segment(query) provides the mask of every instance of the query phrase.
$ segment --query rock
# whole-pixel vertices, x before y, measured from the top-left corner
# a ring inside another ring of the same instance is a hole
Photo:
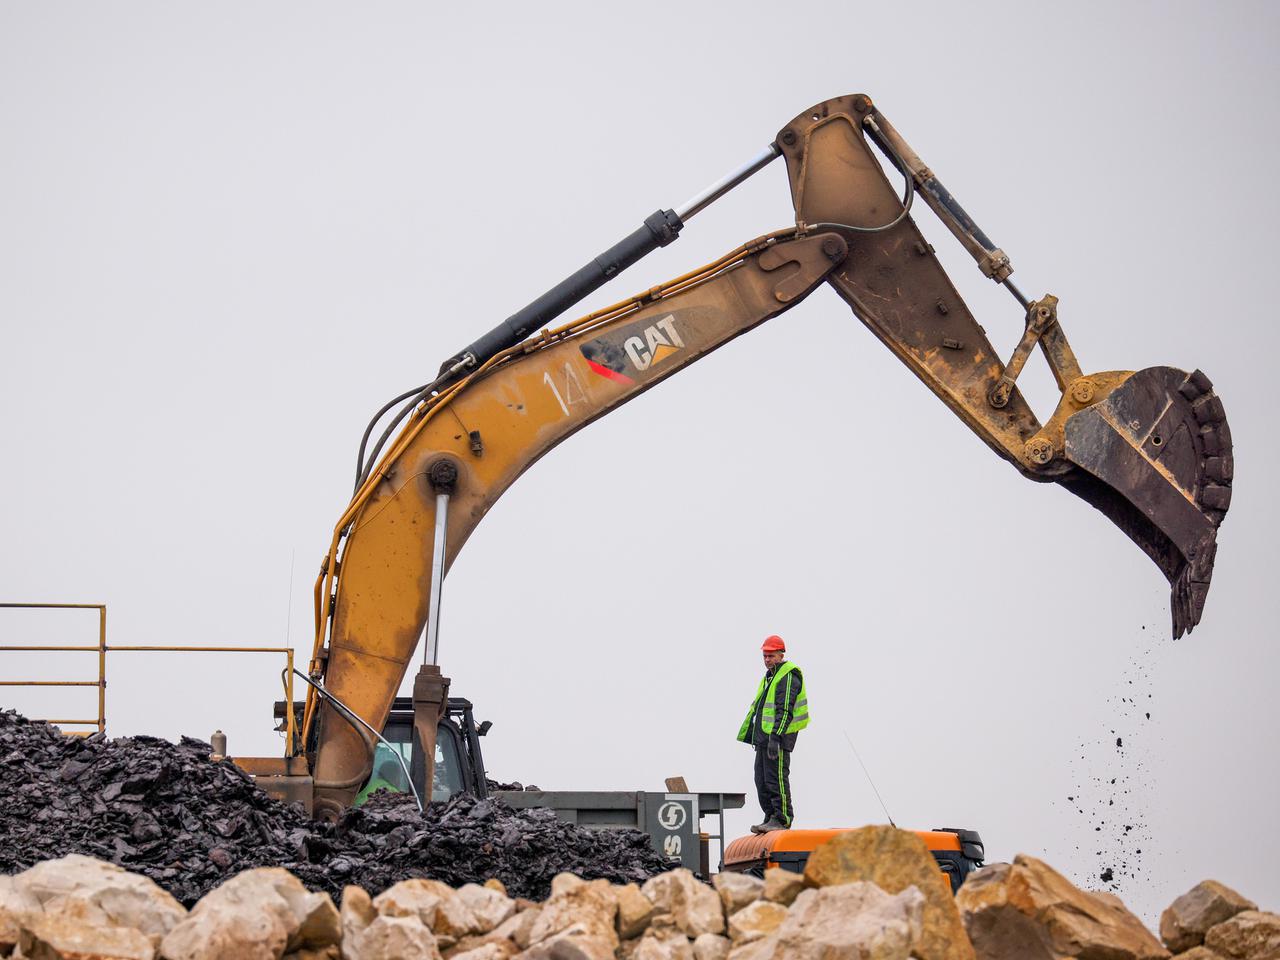
[[[608,943],[611,951],[619,944],[615,924],[617,901],[607,884],[599,885],[580,882],[574,883],[560,883],[560,891],[552,895],[543,905],[529,932],[530,945],[536,945],[558,934],[574,929],[577,935],[597,938]]]
[[[923,938],[918,948],[918,960],[974,960],[975,956],[947,880],[923,841],[916,834],[887,826],[870,826],[839,835],[817,848],[809,858],[804,875],[807,886],[824,887],[856,881],[869,881],[892,895],[914,885],[925,897]]]
[[[770,936],[733,948],[728,960],[903,960],[920,956],[926,900],[917,888],[910,887],[892,896],[870,882],[853,882],[847,884],[803,891],[797,898],[779,929]]]
[[[31,914],[37,912],[41,909],[39,901],[22,887],[17,885],[12,877],[0,875],[0,956],[7,956],[19,942],[24,920]]]
[[[167,960],[278,960],[284,953],[305,948],[320,950],[341,940],[342,928],[340,916],[327,893],[310,893],[297,879],[281,868],[257,868],[240,874],[209,893],[199,901],[188,916],[163,938],[161,952]]]
[[[21,956],[36,960],[154,960],[156,951],[152,938],[134,927],[113,925],[102,909],[87,899],[59,898],[56,906],[40,910],[26,921],[20,937]]]
[[[515,914],[493,931],[493,936],[508,938],[523,950],[530,946],[530,933],[541,911],[541,907],[531,907]]]
[[[495,877],[490,877],[484,881],[483,886],[487,889],[497,892],[505,896],[509,896],[506,886],[501,880]]]
[[[652,902],[642,894],[637,884],[632,883],[614,888],[618,907],[616,922],[619,939],[625,940],[640,936],[648,925],[656,909]]]
[[[612,960],[615,956],[615,943],[594,933],[584,924],[574,924],[533,945],[516,956],[516,960]]]
[[[678,927],[687,937],[694,938],[704,933],[720,934],[725,931],[724,912],[720,898],[716,891],[701,882],[687,868],[678,868],[648,880],[641,889],[643,894],[651,900],[660,911],[671,913]]]
[[[632,960],[694,960],[693,948],[688,938],[676,927],[665,924],[656,924],[646,930],[632,955]]]
[[[463,945],[453,948],[446,956],[446,960],[507,960],[519,952],[519,948],[512,942],[508,940],[486,940],[485,942],[476,944],[465,949],[458,949]]]
[[[1042,861],[1020,854],[1012,864],[996,864],[971,875],[955,896],[971,940],[982,960],[1056,960],[1086,956],[1105,957],[1109,960],[1162,960],[1170,955],[1120,900],[1111,894],[1081,891]]]
[[[488,887],[475,884],[467,884],[458,889],[457,896],[476,919],[478,933],[486,933],[494,929],[516,913],[515,902],[503,892]]]
[[[482,931],[482,923],[453,888],[440,881],[425,879],[409,879],[396,884],[373,899],[372,903],[379,915],[401,917],[411,916],[433,931],[437,938],[449,938],[456,940]]]
[[[331,945],[322,949],[303,948],[303,949],[285,954],[282,960],[342,960],[340,948],[336,945]]]
[[[713,885],[719,894],[725,916],[729,916],[758,899],[762,896],[766,883],[758,878],[743,873],[731,872],[721,872],[713,877]],[[773,870],[768,873],[776,873],[782,871]]]
[[[1193,947],[1191,950],[1177,954],[1174,960],[1226,960],[1222,956],[1207,948],[1202,946]]]
[[[694,960],[724,960],[728,957],[731,946],[729,939],[721,935],[711,934],[702,934],[693,941],[692,946]]]
[[[1280,960],[1280,915],[1254,910],[1248,910],[1239,913],[1227,920],[1212,927],[1205,936],[1204,946],[1228,960]]]
[[[430,960],[441,960],[437,942],[431,930],[420,922],[416,917],[379,915],[368,925],[351,936],[345,936],[342,945],[342,953],[344,960]]]
[[[1256,910],[1258,906],[1216,880],[1205,880],[1177,898],[1161,915],[1159,927],[1160,937],[1168,948],[1175,953],[1183,952],[1204,942],[1205,935],[1210,928],[1245,910]]]
[[[558,874],[552,878],[550,888],[550,895],[553,896],[586,884],[585,880],[574,874],[565,872]]]
[[[349,885],[342,891],[340,915],[344,940],[352,937],[375,921],[378,915],[367,892],[358,886]]]
[[[68,900],[89,903],[102,912],[107,925],[136,930],[149,937],[154,945],[187,916],[187,911],[169,894],[148,878],[134,874],[116,865],[89,857],[75,854],[40,863],[13,878],[14,885],[21,888],[47,912],[57,912]]]
[[[805,886],[804,875],[780,868],[766,871],[763,894],[763,899],[781,904],[785,906],[790,906]]]
[[[778,929],[788,915],[787,908],[779,904],[763,900],[759,900],[742,909],[729,918],[729,936],[734,946],[764,938]]]
[[[591,935],[564,936],[553,939],[548,960],[615,960],[615,946],[603,938]]]

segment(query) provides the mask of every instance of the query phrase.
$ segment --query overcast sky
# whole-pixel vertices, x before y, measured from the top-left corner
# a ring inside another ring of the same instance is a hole
[[[477,530],[447,579],[441,665],[494,727],[484,744],[491,775],[561,788],[656,789],[673,773],[700,789],[748,792],[730,834],[756,822],[749,750],[732,739],[759,677],[759,641],[778,632],[807,676],[814,719],[792,761],[799,826],[858,825],[885,819],[844,737],[852,738],[899,825],[978,828],[992,860],[1034,853],[1088,886],[1112,865],[1121,895],[1150,922],[1174,896],[1210,875],[1279,908],[1275,554],[1274,315],[1277,6],[1269,3],[934,5],[813,4],[0,3],[0,358],[0,600],[108,603],[112,644],[310,645],[312,579],[349,494],[359,431],[383,400],[429,378],[441,360],[634,228],[656,207],[672,207],[760,150],[794,114],[830,96],[867,92],[1013,261],[1023,291],[1059,295],[1061,319],[1086,372],[1164,364],[1204,369],[1217,384],[1233,427],[1239,476],[1203,624],[1188,639],[1168,640],[1168,584],[1102,515],[1060,489],[1026,482],[963,427],[827,290],[568,440],[518,482]],[[269,713],[282,663],[274,657],[116,653],[109,659],[108,732],[206,736],[221,726],[238,755],[278,753]],[[621,299],[792,220],[785,171],[778,163],[690,223],[678,243],[650,257],[583,307]],[[918,218],[1002,356],[1022,329],[1019,313],[921,205]],[[90,616],[0,614],[0,641],[93,642]],[[36,716],[92,715],[92,690],[4,691],[4,701]],[[7,678],[93,676],[93,663],[4,653]],[[1021,380],[1042,419],[1056,394],[1038,354]]]

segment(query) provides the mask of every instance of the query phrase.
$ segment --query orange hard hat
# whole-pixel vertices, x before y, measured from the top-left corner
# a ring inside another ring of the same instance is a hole
[[[786,648],[783,639],[776,635],[771,635],[764,640],[761,649],[765,652],[785,652]]]

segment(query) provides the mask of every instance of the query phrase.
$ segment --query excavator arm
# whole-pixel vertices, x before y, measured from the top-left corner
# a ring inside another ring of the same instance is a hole
[[[361,472],[354,498],[338,523],[316,587],[316,637],[311,673],[327,696],[308,695],[302,732],[313,761],[316,811],[329,816],[349,804],[370,770],[371,740],[332,701],[380,730],[426,627],[425,662],[414,698],[439,703],[445,694],[434,661],[441,578],[472,531],[503,492],[540,457],[564,439],[712,350],[798,303],[825,280],[866,326],[997,453],[1031,479],[1059,483],[1099,508],[1155,560],[1172,583],[1175,636],[1198,623],[1212,569],[1216,530],[1230,501],[1230,434],[1208,378],[1165,367],[1083,374],[1065,339],[1052,295],[1030,302],[1009,282],[1010,264],[866,97],[860,95],[830,100],[798,115],[748,167],[677,210],[659,211],[639,230],[445,363],[435,381],[409,393],[408,420],[386,449]],[[558,328],[534,330],[651,250],[671,242],[691,214],[779,155],[786,161],[797,225],[759,238],[699,270]],[[923,197],[993,280],[1007,285],[1026,311],[1024,334],[1008,363],[1001,362],[909,214],[914,195]],[[1056,412],[1041,425],[1016,387],[1017,376],[1038,343],[1063,393]],[[873,151],[873,144],[903,173],[908,188],[901,200]],[[418,733],[431,754],[434,723],[418,723]]]

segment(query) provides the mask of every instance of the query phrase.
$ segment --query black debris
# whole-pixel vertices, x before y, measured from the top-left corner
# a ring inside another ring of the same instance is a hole
[[[499,801],[457,796],[420,814],[411,797],[379,790],[363,807],[349,810],[333,825],[314,823],[299,806],[287,806],[268,797],[231,761],[211,761],[209,744],[184,737],[179,744],[144,736],[109,740],[99,733],[87,738],[66,737],[53,728],[6,710],[0,713],[0,874],[12,874],[47,859],[78,853],[110,861],[154,880],[188,906],[232,875],[257,866],[284,866],[311,888],[328,891],[337,898],[345,884],[359,884],[373,895],[407,877],[434,878],[456,886],[497,876],[513,896],[539,900],[549,897],[551,879],[562,870],[619,883],[644,880],[676,865],[658,856],[645,834],[634,830],[593,830],[562,822],[548,809],[513,810]]]

